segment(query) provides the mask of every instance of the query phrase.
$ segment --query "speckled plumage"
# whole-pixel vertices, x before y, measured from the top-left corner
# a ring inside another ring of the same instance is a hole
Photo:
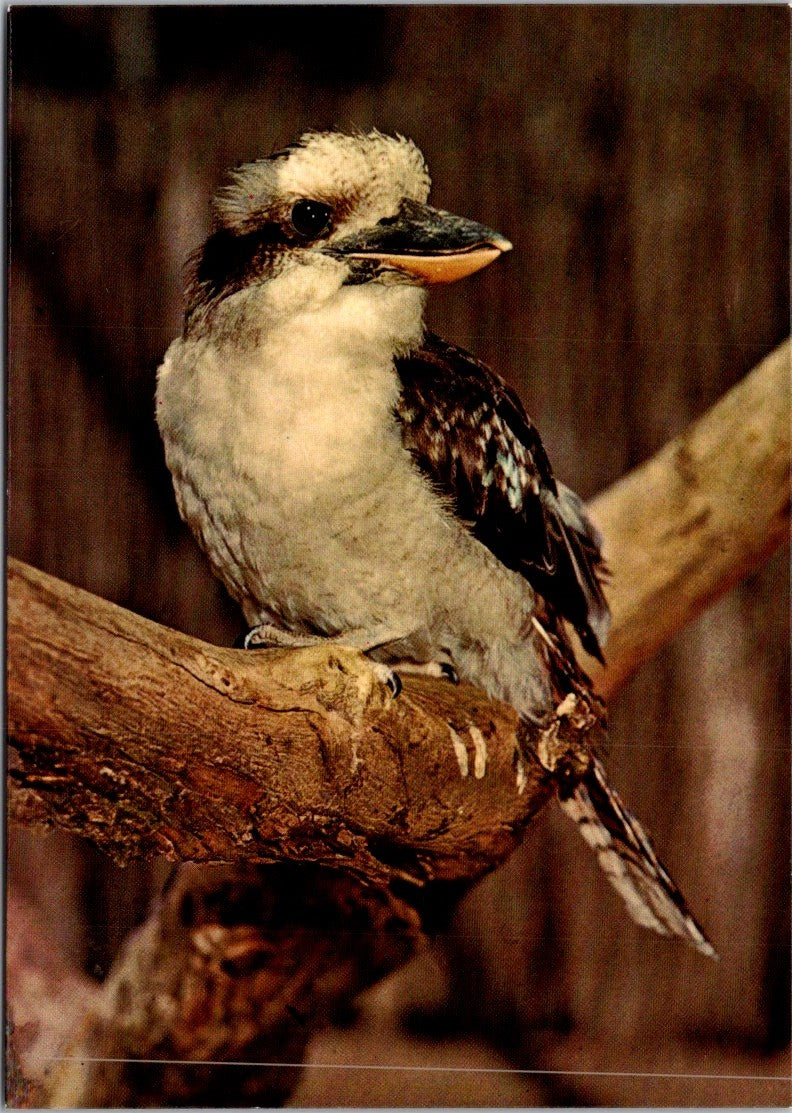
[[[307,134],[294,147],[239,169],[215,200],[213,232],[194,262],[183,335],[171,344],[157,377],[157,417],[180,511],[250,624],[264,624],[294,635],[350,636],[385,629],[391,643],[377,650],[381,658],[452,659],[459,674],[539,723],[550,723],[569,692],[596,716],[602,712],[576,663],[561,619],[572,621],[592,651],[599,652],[608,630],[599,538],[576,494],[556,482],[538,435],[517,398],[500,379],[472,357],[424,333],[422,280],[435,271],[401,265],[391,252],[410,249],[392,235],[396,223],[425,211],[433,252],[444,220],[459,235],[461,220],[425,207],[430,181],[421,153],[409,141],[372,132],[367,135]],[[637,921],[684,937],[706,952],[709,947],[639,828],[610,790],[594,757],[588,775],[562,801],[600,857],[600,861]],[[309,236],[294,221],[294,207],[302,198],[326,207],[332,218]],[[380,258],[359,256],[372,229],[389,248]],[[456,246],[458,259],[470,254],[481,226],[471,224]],[[511,246],[500,237],[491,253]]]

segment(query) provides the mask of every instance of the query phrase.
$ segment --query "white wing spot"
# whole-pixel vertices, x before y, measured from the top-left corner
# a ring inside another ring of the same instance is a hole
[[[522,795],[527,785],[527,777],[525,764],[521,756],[518,756],[516,770],[516,785],[518,795]]]
[[[487,755],[487,748],[485,739],[479,728],[473,724],[469,725],[469,732],[474,744],[475,751],[474,758],[474,776],[478,779],[483,778],[486,771]]]
[[[467,777],[469,772],[469,763],[467,750],[461,738],[450,724],[448,726],[449,732],[462,777]]]
[[[532,624],[539,634],[549,647],[553,650],[555,649],[554,645],[548,633],[533,615],[531,619]]]

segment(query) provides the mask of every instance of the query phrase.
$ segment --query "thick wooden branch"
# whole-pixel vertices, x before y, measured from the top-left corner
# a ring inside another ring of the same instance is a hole
[[[274,1106],[282,1104],[298,1081],[306,1044],[318,1026],[327,1023],[333,1009],[410,957],[423,938],[417,910],[384,887],[363,884],[346,872],[284,862],[266,866],[182,866],[145,923],[128,938],[85,1021],[50,1068],[45,1083],[50,1107],[145,1106]]]
[[[472,877],[493,866],[513,849],[525,824],[552,791],[552,777],[533,755],[538,737],[508,706],[495,704],[471,686],[411,681],[396,700],[357,651],[330,647],[291,651],[244,652],[211,646],[165,628],[11,560],[8,596],[8,699],[10,803],[12,818],[55,822],[89,838],[121,862],[136,854],[197,861],[301,860],[355,869],[373,881],[406,874],[416,879]],[[563,719],[550,760],[575,760],[581,744]]]

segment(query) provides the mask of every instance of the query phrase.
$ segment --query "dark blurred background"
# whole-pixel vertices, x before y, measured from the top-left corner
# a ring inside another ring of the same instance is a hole
[[[480,276],[431,296],[431,326],[493,364],[519,391],[542,431],[557,473],[589,498],[679,433],[788,333],[789,13],[785,7],[266,6],[13,8],[10,17],[8,396],[8,553],[165,624],[228,645],[242,622],[178,518],[153,419],[154,372],[180,324],[183,262],[208,231],[208,199],[227,167],[268,153],[310,128],[374,127],[411,136],[424,151],[434,178],[433,203],[494,226],[513,241],[516,251]],[[612,707],[611,770],[615,784],[641,817],[723,957],[718,965],[633,927],[572,828],[550,808],[531,827],[523,849],[467,898],[433,950],[373,991],[313,1047],[314,1063],[409,1064],[411,1071],[311,1068],[294,1098],[295,1104],[592,1105],[789,1105],[789,1067],[789,656],[787,555],[779,553],[644,668]],[[91,977],[101,977],[163,875],[139,865],[117,870],[75,839],[10,832],[9,877],[39,910],[42,923]]]

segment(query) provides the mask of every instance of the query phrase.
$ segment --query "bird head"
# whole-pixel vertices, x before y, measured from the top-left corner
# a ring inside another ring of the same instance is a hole
[[[213,202],[214,228],[198,258],[193,283],[194,298],[205,305],[245,287],[277,277],[290,268],[312,264],[333,269],[340,285],[383,284],[429,285],[456,281],[492,262],[512,246],[503,236],[480,224],[428,206],[430,179],[422,153],[410,140],[374,132],[368,134],[306,133],[296,144],[263,159],[238,167]]]

